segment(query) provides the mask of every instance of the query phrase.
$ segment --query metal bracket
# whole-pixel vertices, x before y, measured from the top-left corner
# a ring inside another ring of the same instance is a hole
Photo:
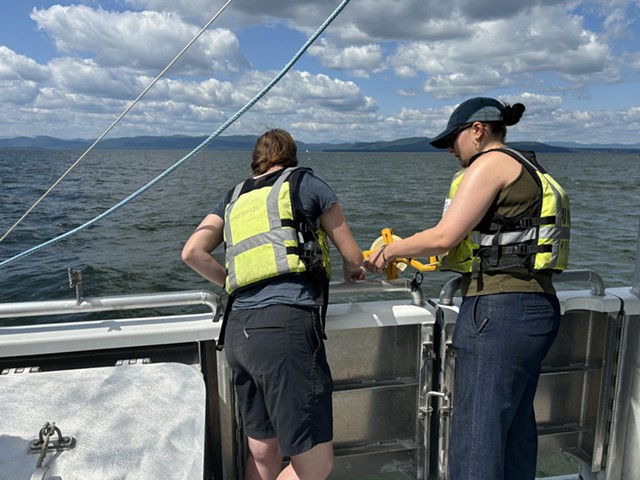
[[[75,287],[76,293],[76,299],[78,304],[82,303],[83,294],[82,275],[81,271],[70,268],[68,270],[68,277],[70,289]]]
[[[43,447],[47,450],[67,450],[75,447],[76,439],[72,436],[63,436],[60,429],[54,424],[47,423],[39,432],[39,437],[37,440],[33,440],[30,444],[29,453],[34,454],[41,454]],[[54,433],[57,434],[57,439],[49,438],[45,438],[45,436],[53,436]],[[46,430],[52,428],[53,432]]]

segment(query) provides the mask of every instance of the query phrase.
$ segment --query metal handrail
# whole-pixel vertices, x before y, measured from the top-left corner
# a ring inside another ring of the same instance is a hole
[[[600,296],[605,296],[605,284],[599,274],[594,271],[587,269],[579,270],[567,270],[559,274],[554,274],[554,277],[559,275],[559,279],[563,282],[587,282],[591,284],[591,295]],[[441,290],[439,300],[439,304],[448,306],[453,305],[453,299],[456,293],[460,288],[462,276],[457,276],[446,283]]]
[[[412,304],[418,306],[423,306],[426,304],[422,289],[413,280],[402,278],[404,279],[380,280],[371,280],[352,282],[340,282],[330,283],[329,294],[350,294],[391,293],[401,292],[411,294]]]
[[[632,285],[631,292],[632,293],[640,298],[640,226],[638,232],[638,237],[636,247],[636,258]]]
[[[591,295],[600,296],[605,296],[605,285],[603,280],[599,274],[592,270],[586,269],[581,270],[568,270],[553,276],[558,278],[559,281],[564,282],[579,282],[583,281],[591,284]]]
[[[163,293],[82,298],[78,300],[65,300],[10,303],[0,304],[0,318],[23,317],[29,317],[45,315],[57,315],[107,311],[170,307],[193,305],[208,305],[212,312],[212,321],[217,322],[221,314],[221,301],[219,296],[207,290],[191,291]]]
[[[457,291],[460,290],[462,276],[458,276],[453,278],[447,282],[443,286],[441,290],[439,300],[439,304],[448,306],[453,305],[453,299]]]
[[[18,317],[32,317],[46,315],[62,315],[122,310],[184,306],[201,304],[209,306],[213,314],[212,318],[214,322],[218,321],[222,313],[220,296],[207,290],[200,291],[191,291],[96,297],[85,297],[77,299],[46,301],[6,303],[0,303],[0,319]],[[330,283],[330,294],[359,294],[405,292],[411,294],[412,304],[420,306],[425,306],[423,291],[413,281],[406,279],[394,280],[371,280],[355,282]]]

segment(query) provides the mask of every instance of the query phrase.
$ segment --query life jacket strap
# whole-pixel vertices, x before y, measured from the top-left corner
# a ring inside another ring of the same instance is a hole
[[[537,227],[543,225],[552,225],[556,224],[556,216],[546,216],[544,217],[525,217],[509,223],[508,225],[511,229],[516,228],[523,229],[527,229]],[[494,222],[490,224],[490,230],[496,230],[505,224],[499,224]]]
[[[552,245],[538,245],[518,244],[516,245],[493,246],[491,247],[478,249],[474,253],[478,255],[479,257],[484,258],[492,257],[495,253],[503,255],[523,255],[535,253],[546,253],[554,251]]]
[[[216,344],[216,350],[221,351],[224,347],[224,338],[227,324],[229,316],[232,310],[232,305],[235,299],[235,295],[230,295],[228,298],[227,303],[225,307],[225,311],[223,315],[222,320],[221,328],[218,340]]]

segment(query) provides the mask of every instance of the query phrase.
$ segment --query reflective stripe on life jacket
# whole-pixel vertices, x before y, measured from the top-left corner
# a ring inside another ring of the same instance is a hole
[[[538,193],[525,212],[512,218],[506,218],[494,212],[487,215],[464,240],[441,258],[441,268],[462,273],[494,272],[525,268],[531,271],[550,270],[559,271],[566,270],[569,252],[570,220],[569,201],[565,191],[536,161],[513,149],[503,148],[489,151],[499,151],[507,154],[519,161],[532,176],[538,185]],[[445,210],[457,190],[466,169],[462,169],[454,176],[445,206]]]
[[[224,237],[227,275],[225,288],[230,294],[244,287],[279,276],[307,272],[317,274],[318,264],[327,272],[329,268],[328,245],[325,234],[321,229],[310,225],[296,206],[291,186],[291,175],[296,171],[303,173],[306,169],[287,168],[277,178],[273,184],[243,192],[244,182],[237,185],[233,190],[225,209]]]

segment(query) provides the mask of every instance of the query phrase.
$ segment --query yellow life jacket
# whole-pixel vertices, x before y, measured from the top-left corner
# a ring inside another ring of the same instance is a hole
[[[440,258],[441,269],[463,273],[498,272],[524,268],[531,271],[552,270],[558,272],[567,269],[570,233],[570,213],[568,196],[564,190],[537,162],[532,152],[530,159],[518,151],[508,148],[501,148],[489,151],[499,151],[507,154],[519,161],[532,176],[538,185],[538,192],[528,208],[522,213],[512,218],[507,218],[491,210],[460,244]],[[445,205],[445,210],[458,189],[466,170],[464,169],[454,175]]]
[[[320,280],[328,282],[330,274],[329,246],[325,232],[317,225],[311,225],[297,205],[296,189],[301,176],[309,168],[287,168],[270,182],[251,187],[245,182],[240,183],[231,191],[225,208],[224,229],[225,252],[227,275],[225,287],[229,294],[251,285],[283,275],[308,273],[313,284],[319,281],[318,277],[325,276]]]

